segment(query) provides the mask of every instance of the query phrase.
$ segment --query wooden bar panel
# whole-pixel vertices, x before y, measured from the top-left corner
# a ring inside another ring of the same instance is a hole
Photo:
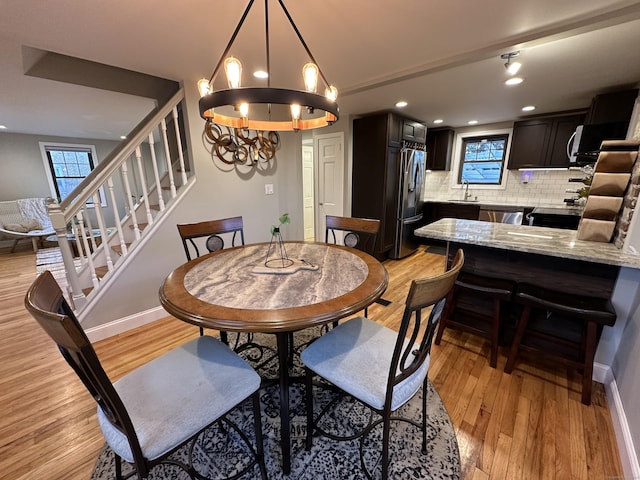
[[[448,247],[448,262],[450,263],[458,248],[462,248],[465,253],[465,263],[463,271],[491,277],[508,279],[517,282],[526,282],[562,292],[572,294],[589,295],[606,298],[610,298],[613,291],[620,267],[616,266],[515,251],[498,249],[459,243],[449,242]]]

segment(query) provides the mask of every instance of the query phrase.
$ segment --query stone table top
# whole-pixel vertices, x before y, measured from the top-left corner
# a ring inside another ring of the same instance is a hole
[[[280,272],[262,273],[269,243],[247,245],[223,250],[199,257],[175,269],[164,281],[159,292],[162,305],[170,314],[195,325],[229,331],[245,331],[275,333],[283,331],[293,331],[337,320],[359,312],[379,298],[387,288],[388,276],[385,267],[372,256],[360,251],[343,246],[304,242],[285,242],[288,257],[304,267],[290,274]]]
[[[231,308],[254,309],[272,309],[296,307],[318,303],[338,297],[352,291],[366,279],[368,272],[366,263],[351,252],[312,243],[285,243],[289,259],[306,262],[318,267],[316,271],[302,269],[289,274],[280,274],[277,268],[265,268],[273,273],[255,273],[256,267],[263,266],[267,249],[267,245],[249,245],[244,248],[224,251],[220,255],[213,256],[193,267],[184,277],[185,288],[193,296],[205,302]]]
[[[623,251],[611,243],[577,240],[577,231],[553,228],[523,225],[514,225],[479,221],[445,218],[414,230],[415,235],[421,237],[489,247],[499,249],[510,250],[612,265],[631,268],[640,269],[640,256]]]

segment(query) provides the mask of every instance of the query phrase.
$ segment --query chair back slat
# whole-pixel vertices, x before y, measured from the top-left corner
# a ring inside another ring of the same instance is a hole
[[[332,243],[337,244],[336,231],[340,231],[345,233],[344,238],[346,245],[363,251],[370,254],[374,252],[377,235],[380,227],[380,221],[376,219],[371,219],[335,216],[327,215],[326,218],[325,243],[330,243],[329,236],[331,233]],[[351,244],[349,240],[354,241]]]
[[[224,248],[224,241],[220,235],[227,233],[233,233],[231,245],[236,247],[236,236],[239,235],[240,239],[239,245],[245,245],[243,226],[243,220],[242,216],[237,216],[223,219],[213,220],[187,224],[178,224],[177,227],[181,237],[187,260],[192,260],[189,244],[194,251],[196,257],[200,257],[200,251],[194,239],[206,237],[217,237],[215,243],[209,242],[205,245],[209,252]]]
[[[138,472],[142,474],[148,470],[148,465],[142,453],[138,439],[129,416],[120,398],[103,368],[90,342],[62,293],[58,284],[48,269],[37,278],[27,292],[25,299],[25,307],[49,336],[57,345],[62,355],[78,376],[110,422],[128,438]]]
[[[450,268],[442,274],[412,281],[406,302],[404,311],[392,360],[387,387],[387,401],[391,403],[393,387],[415,373],[424,363],[429,356],[432,342],[437,326],[458,275],[464,263],[464,254],[462,249],[458,250]],[[422,317],[423,309],[432,307],[426,324],[422,326]]]

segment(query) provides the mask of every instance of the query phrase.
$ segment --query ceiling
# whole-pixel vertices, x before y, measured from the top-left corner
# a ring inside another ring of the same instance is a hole
[[[443,118],[445,126],[462,127],[471,119],[481,124],[510,121],[523,116],[522,106],[536,105],[535,114],[586,108],[594,94],[640,85],[640,1],[597,0],[539,0],[524,2],[504,0],[428,2],[424,0],[305,0],[287,0],[287,8],[329,82],[338,87],[341,113],[353,115],[394,108],[395,101],[404,100],[410,103],[401,113],[432,125],[435,118]],[[240,0],[192,0],[188,2],[159,2],[152,0],[113,0],[106,2],[20,0],[0,0],[0,123],[10,132],[115,140],[129,131],[153,108],[153,100],[25,75],[32,47],[194,85],[199,78],[210,76],[247,3]],[[275,0],[269,0],[272,86],[297,88],[302,64],[308,60]],[[257,0],[230,52],[243,61],[245,86],[249,83],[250,72],[265,66],[263,2]],[[503,84],[507,77],[500,54],[520,50],[522,85],[508,87]]]

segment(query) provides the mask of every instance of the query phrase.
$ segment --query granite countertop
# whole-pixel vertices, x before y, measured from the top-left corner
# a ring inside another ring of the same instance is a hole
[[[626,267],[640,269],[640,256],[627,253],[610,243],[576,240],[577,231],[525,225],[514,225],[479,221],[444,218],[415,230],[415,235],[421,237],[490,247],[500,249],[517,251]]]

